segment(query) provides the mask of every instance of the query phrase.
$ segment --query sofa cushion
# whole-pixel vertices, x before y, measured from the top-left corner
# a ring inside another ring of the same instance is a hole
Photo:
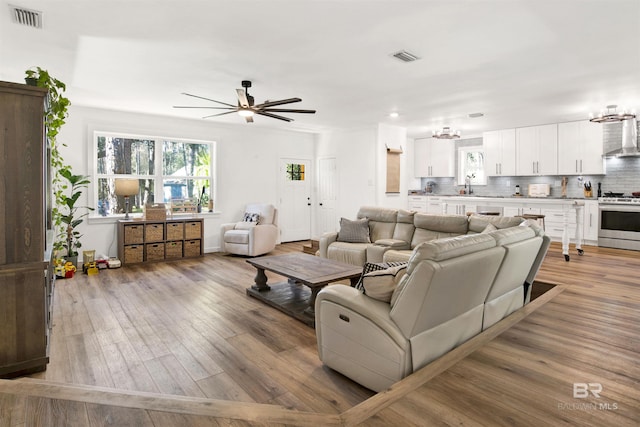
[[[371,243],[354,243],[338,242],[336,241],[327,247],[327,258],[337,261],[358,266],[363,266],[366,261],[366,252],[368,247],[372,245]]]
[[[452,233],[457,235],[466,234],[468,230],[468,217],[465,215],[440,215],[417,213],[414,217],[414,223],[415,227],[443,233]]]
[[[536,236],[536,232],[530,227],[525,227],[516,226],[508,228],[494,231],[487,233],[496,240],[496,244],[499,246],[508,245],[517,242],[532,238]]]
[[[341,218],[340,223],[340,230],[337,237],[337,242],[358,243],[371,243],[369,232],[369,218],[364,218],[356,220],[350,220],[345,218]]]
[[[489,223],[484,229],[481,233],[490,233],[488,232],[499,230],[491,223]]]
[[[274,206],[270,204],[254,203],[246,205],[246,213],[254,213],[259,215],[259,224],[275,224],[276,210]]]
[[[359,211],[357,215],[358,218],[368,218],[369,222],[370,238],[372,242],[382,239],[390,239],[394,237],[394,232],[398,216],[398,211],[395,209],[375,207],[362,207]]]
[[[225,243],[245,244],[249,244],[249,234],[248,230],[237,230],[228,230],[224,235],[224,239]]]
[[[519,225],[524,220],[520,217],[491,216],[483,215],[474,215],[469,216],[468,229],[469,233],[481,233],[489,223],[493,224],[498,229],[508,228]]]
[[[254,227],[258,224],[257,222],[245,221],[241,222],[239,222],[235,224],[234,229],[237,230],[248,230]]]
[[[365,294],[370,297],[385,302],[389,302],[397,285],[406,272],[407,268],[407,263],[401,263],[401,265],[392,266],[382,270],[378,270],[370,272],[364,275],[362,279],[362,286]]]
[[[489,234],[481,234],[465,235],[422,243],[414,249],[409,265],[410,271],[415,264],[423,260],[428,259],[436,261],[441,261],[486,249],[496,246],[496,240]]]

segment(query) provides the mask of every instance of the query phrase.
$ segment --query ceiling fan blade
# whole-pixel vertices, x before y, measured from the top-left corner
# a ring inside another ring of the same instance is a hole
[[[254,113],[257,114],[273,118],[289,122],[293,121],[293,119],[277,115],[266,112],[263,110],[258,110]]]
[[[190,109],[219,109],[228,110],[236,107],[218,107],[190,106],[173,106],[173,108]]]
[[[215,117],[224,115],[232,113],[235,113],[237,110],[234,109],[234,110],[221,113],[216,114],[203,117],[203,119],[206,118]]]
[[[262,109],[262,111],[273,112],[280,112],[299,113],[308,113],[312,114],[316,113],[316,110],[298,109],[277,108],[271,108],[267,109]]]
[[[302,102],[301,98],[288,98],[290,99],[286,99],[275,101],[266,101],[263,103],[255,106],[255,108],[263,108],[280,105],[298,102]]]
[[[186,93],[181,93],[184,95],[192,97],[210,101],[214,102],[231,107],[236,107],[236,106],[231,104],[215,100],[208,98],[195,95]]]
[[[238,100],[241,106],[247,108],[249,107],[249,102],[246,95],[245,91],[242,89],[236,89],[238,98]]]
[[[254,122],[253,117],[249,116],[246,116],[245,119],[247,123],[252,123]]]

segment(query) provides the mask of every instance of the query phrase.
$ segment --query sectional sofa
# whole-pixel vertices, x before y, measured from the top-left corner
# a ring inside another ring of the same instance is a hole
[[[374,208],[362,208],[359,214],[369,215],[373,243],[348,246],[329,237],[325,242],[325,255],[353,261],[379,259],[386,260],[407,257],[406,267],[396,266],[376,273],[371,282],[364,282],[362,290],[342,285],[327,286],[319,292],[315,304],[316,328],[319,356],[324,364],[374,391],[381,391],[468,340],[520,308],[529,301],[531,286],[551,241],[535,223],[522,221],[518,218],[442,216],[396,211],[396,224],[414,225],[413,235],[409,227],[403,225],[399,233],[393,226],[393,210]],[[382,282],[389,291],[383,294],[377,289]],[[402,240],[407,248],[402,247],[398,240]]]
[[[371,263],[397,261],[408,261],[413,250],[420,244],[428,241],[468,234],[475,234],[519,225],[524,219],[517,217],[497,217],[474,215],[435,215],[395,209],[376,207],[362,207],[356,215],[361,224],[366,224],[368,232],[367,239],[344,232],[345,218],[341,222],[341,228],[339,232],[324,234],[319,241],[319,256],[363,267],[366,261]]]

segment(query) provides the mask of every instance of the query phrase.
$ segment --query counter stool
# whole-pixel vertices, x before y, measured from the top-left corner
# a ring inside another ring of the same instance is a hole
[[[545,226],[545,215],[541,214],[524,214],[519,216],[523,218],[524,219],[531,219],[537,221],[537,222],[542,224],[542,227],[544,231],[546,231]]]

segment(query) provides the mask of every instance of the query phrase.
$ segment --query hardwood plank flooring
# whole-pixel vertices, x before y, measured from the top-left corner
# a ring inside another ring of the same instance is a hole
[[[0,382],[0,426],[81,425],[219,426],[333,425],[400,426],[449,425],[538,425],[640,426],[640,316],[640,252],[588,247],[582,257],[572,254],[571,262],[565,262],[558,244],[553,244],[538,275],[539,280],[560,284],[524,308],[384,392],[375,394],[323,366],[317,358],[314,330],[244,295],[256,272],[242,258],[210,254],[201,259],[130,267],[57,283],[51,361],[47,371],[24,379]],[[573,383],[601,383],[600,397],[573,398]],[[277,254],[302,250],[302,243],[279,245]],[[268,273],[270,281],[282,280]]]

